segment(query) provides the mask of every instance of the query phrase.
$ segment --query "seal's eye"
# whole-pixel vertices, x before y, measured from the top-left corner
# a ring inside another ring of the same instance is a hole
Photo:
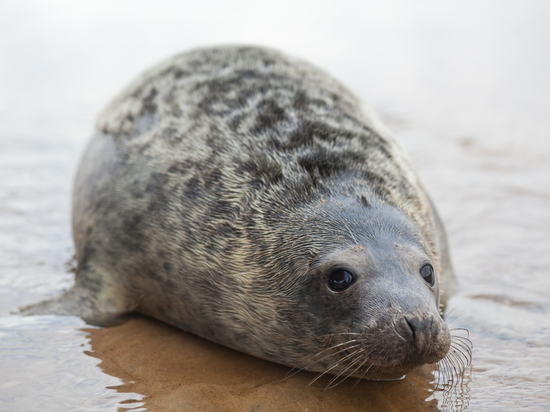
[[[354,280],[354,276],[348,271],[343,269],[335,269],[330,275],[328,282],[329,288],[336,292],[342,291],[348,288],[352,284]]]
[[[431,264],[426,264],[420,269],[420,273],[426,283],[433,287],[435,278],[434,275],[434,270]]]

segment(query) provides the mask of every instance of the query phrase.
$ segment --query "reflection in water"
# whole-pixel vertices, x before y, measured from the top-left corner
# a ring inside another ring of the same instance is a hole
[[[434,394],[435,398],[440,400],[439,410],[443,412],[457,412],[466,411],[470,403],[470,384],[472,380],[472,368],[470,364],[467,369],[461,377],[458,380],[451,383],[440,386],[437,384],[437,388]],[[441,380],[437,371],[436,374],[437,376],[436,381]]]
[[[236,411],[259,410],[271,410],[276,407],[282,410],[311,410],[381,411],[385,410],[406,411],[439,411],[438,402],[458,404],[456,398],[438,400],[439,394],[434,397],[435,383],[431,367],[427,366],[408,374],[405,379],[393,381],[368,381],[351,378],[341,382],[329,390],[325,390],[333,377],[325,375],[317,379],[317,374],[305,372],[294,374],[286,367],[245,355],[185,333],[172,327],[151,319],[137,316],[124,324],[106,329],[94,329],[89,331],[92,349],[90,355],[101,359],[100,367],[107,373],[123,380],[125,384],[115,387],[121,393],[136,392],[144,395],[145,407],[149,410],[167,410],[183,405],[192,406],[193,410],[232,410]]]
[[[469,383],[471,382],[472,364],[472,343],[470,339],[468,330],[461,328],[451,328],[452,343],[449,352],[444,359],[438,362],[436,370],[434,370],[435,380],[435,384],[436,398],[441,398],[440,411],[461,411],[466,410],[469,404],[470,396]]]
[[[471,365],[472,355],[472,345],[471,340],[467,337],[460,336],[457,332],[463,332],[468,334],[468,330],[461,328],[451,329],[451,346],[446,356],[438,362],[438,374],[437,387],[453,387],[461,384],[463,380],[463,375]]]

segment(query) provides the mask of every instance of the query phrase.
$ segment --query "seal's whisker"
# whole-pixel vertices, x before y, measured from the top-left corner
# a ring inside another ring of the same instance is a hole
[[[452,342],[450,347],[460,353],[468,364],[471,362],[472,355],[472,351],[470,347],[464,343],[460,342]]]
[[[447,321],[446,321],[448,325],[449,325],[461,317],[464,314],[459,314],[461,315],[457,315],[454,319]]]
[[[436,389],[442,385],[450,389],[458,385],[462,385],[466,368],[471,365],[472,357],[473,354],[472,349],[473,345],[469,337],[469,330],[462,328],[454,328],[450,330],[451,334],[451,343],[449,351],[445,357],[438,362],[438,376]],[[467,337],[461,336],[456,332],[465,332]]]
[[[457,384],[462,382],[467,367],[471,365],[473,353],[472,351],[473,345],[469,337],[469,331],[464,328],[454,328],[450,330],[451,334],[451,345],[448,353],[442,361],[440,361],[447,373],[444,376],[445,383],[449,381],[448,376],[449,372],[451,375],[451,387],[453,387]],[[458,332],[465,332],[467,337],[459,335]]]
[[[446,370],[445,359],[441,359],[437,364],[438,367],[437,372],[437,380],[436,384],[435,389],[438,389],[440,386],[441,381],[444,379],[444,375],[446,374]]]
[[[305,368],[309,368],[312,364],[319,362],[321,362],[331,356],[334,356],[346,351],[351,350],[349,349],[354,349],[360,346],[360,344],[358,344],[350,347],[346,347],[334,353],[331,353],[320,359],[316,360],[310,364]]]
[[[328,372],[329,371],[322,371],[324,372],[320,372],[307,386],[310,386],[316,381]]]
[[[450,354],[450,359],[452,359],[453,363],[457,366],[459,375],[462,376],[468,364],[467,359],[460,355],[459,356],[457,352]]]
[[[455,339],[451,341],[451,347],[458,348],[460,348],[466,351],[471,355],[472,351],[472,346],[470,340],[465,340]]]
[[[472,353],[469,349],[469,348],[462,346],[452,346],[451,349],[455,351],[457,353],[464,359],[465,365],[469,365],[471,363],[472,357]]]
[[[444,315],[444,320],[447,321],[447,320],[452,313],[459,307],[457,306],[454,307],[454,308],[450,310],[447,314]]]
[[[454,328],[450,329],[450,332],[458,331],[462,331],[467,333],[467,337],[469,338],[469,330],[465,328]]]
[[[357,378],[357,380],[350,390],[350,391],[354,389],[357,385],[363,378],[373,365],[372,363],[370,366],[366,368],[364,372],[362,373],[360,377]],[[367,363],[368,357],[366,356],[364,356],[365,360],[349,375],[351,376],[360,369]]]
[[[450,372],[451,367],[449,364],[449,363],[448,359],[444,359],[442,363],[443,365],[443,371],[444,373],[442,375],[442,383],[444,384],[452,379]]]
[[[451,343],[453,344],[460,345],[464,347],[467,347],[469,351],[471,351],[473,347],[473,345],[471,341],[469,339],[465,338],[456,337],[452,337],[451,339]]]
[[[462,373],[463,367],[462,363],[458,357],[457,358],[456,353],[452,352],[450,358],[449,358],[451,362],[455,369],[455,376],[458,382],[462,377]]]
[[[366,350],[362,349],[357,354],[357,358],[352,362],[344,369],[332,378],[328,383],[324,390],[327,390],[337,386],[350,376],[349,375],[349,374],[344,377],[340,382],[336,382],[340,377],[354,365],[363,359],[360,355],[360,354]],[[332,384],[335,383],[334,385]]]
[[[469,332],[465,329],[456,329],[451,331],[457,330],[466,331],[468,337],[461,336],[457,334],[451,334],[451,347],[460,352],[464,355],[467,364],[471,363],[473,352],[472,353],[473,344],[469,337]]]
[[[437,379],[436,390],[445,385],[450,381],[452,381],[452,375],[450,372],[451,367],[448,360],[447,356],[442,359],[437,363],[438,367],[438,375]]]
[[[459,343],[460,342],[461,344],[466,346],[471,349],[473,346],[473,345],[470,339],[459,336],[452,336],[451,338],[453,342]]]
[[[437,365],[438,366],[437,375],[437,381],[435,389],[437,389],[440,387],[440,383],[443,376],[446,372],[445,371],[445,362],[443,358]]]
[[[323,337],[327,337],[332,338],[336,336],[354,336],[361,335],[361,333],[355,332],[342,332],[338,333],[334,333],[320,336]]]
[[[309,386],[311,385],[320,378],[324,375],[332,370],[338,366],[343,362],[344,362],[351,357],[355,356],[356,353],[363,350],[364,349],[359,349],[349,354],[342,358],[336,363],[329,368],[317,375],[308,385]]]
[[[379,366],[375,366],[373,363],[369,368],[369,370],[373,372],[374,373],[379,370]],[[366,375],[367,371],[365,371],[363,375],[362,374],[361,378],[362,380],[365,375]],[[370,369],[373,367],[374,365],[374,369]]]
[[[443,372],[443,359],[438,362],[437,363],[437,381],[436,381],[434,390],[437,390],[439,387],[439,383],[441,379],[441,375],[445,372]]]
[[[359,355],[358,356],[356,360],[350,364],[348,368],[346,368],[346,370],[362,359],[363,360],[352,372],[348,373],[346,377],[340,382],[338,384],[342,382],[346,379],[353,376],[359,370],[363,367],[368,360],[368,357],[371,355],[372,351],[368,351],[368,352],[363,351],[363,353]],[[360,379],[365,375],[363,374]],[[338,386],[336,385],[335,385],[331,387]]]
[[[454,366],[455,364],[456,372],[457,384],[462,383],[464,370],[465,370],[463,362],[455,355],[457,354],[453,354],[453,357],[452,355]]]
[[[323,350],[312,356],[312,358],[314,358],[322,355],[326,352],[333,350],[346,344],[349,344],[357,342],[356,340],[352,340],[342,343],[338,344]],[[355,347],[359,346],[359,343],[355,344],[350,347],[345,347],[337,352],[335,353],[331,353],[327,356],[332,356],[342,352],[349,349],[355,348]],[[324,359],[319,359],[315,360],[315,362],[319,362],[326,358],[322,358]]]
[[[332,346],[325,349],[313,355],[312,358],[314,358],[322,355],[325,353],[335,349],[344,345],[351,344],[357,342],[357,340],[356,339],[352,339]],[[316,360],[319,361],[321,360]]]
[[[302,371],[308,371],[311,366],[315,364],[323,361],[326,359],[351,349],[354,349],[360,346],[360,344],[356,344],[351,346],[343,348],[333,353],[330,353],[323,357],[324,358],[314,360],[306,366],[302,368],[293,368],[286,374],[285,379],[287,379],[293,376]],[[322,355],[328,351],[332,350],[343,345],[356,342],[356,340],[350,340],[352,341],[347,341],[333,346],[323,350],[312,356],[314,358]]]
[[[449,356],[446,360],[446,364],[448,373],[446,377],[447,378],[447,382],[450,382],[450,386],[453,387],[455,386],[455,382],[456,370],[454,365]],[[445,381],[444,384],[446,383]]]
[[[374,363],[371,363],[368,367],[367,366],[361,375],[357,380],[356,383],[352,386],[351,390],[357,386],[357,385],[365,376],[371,369],[374,365]],[[367,361],[370,355],[374,352],[375,352],[375,348],[371,348],[371,349],[365,356],[364,354],[365,361],[361,364],[359,368],[363,367],[364,365]],[[356,371],[352,372],[355,373]]]
[[[455,334],[453,336],[452,332],[451,335],[452,339],[455,339],[463,341],[468,342],[469,346],[470,345],[472,344],[471,340],[467,337],[462,336]]]
[[[348,377],[350,377],[354,376],[356,372],[362,368],[368,360],[368,355],[370,355],[370,351],[366,356],[364,355],[362,356],[363,360],[363,362],[358,365],[352,372],[348,374]],[[356,386],[357,382],[352,388]]]
[[[457,352],[451,349],[449,352],[449,358],[450,362],[458,369],[456,371],[460,370],[460,366],[462,363],[458,356],[457,357]]]

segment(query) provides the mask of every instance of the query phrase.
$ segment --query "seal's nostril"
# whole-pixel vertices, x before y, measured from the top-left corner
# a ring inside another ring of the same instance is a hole
[[[396,321],[395,325],[398,332],[400,336],[401,336],[407,341],[411,343],[415,342],[417,339],[418,326],[416,325],[414,319],[404,316]]]
[[[432,321],[431,317],[423,320],[418,320],[413,318],[409,318],[405,316],[405,320],[409,327],[412,333],[412,340],[418,340],[419,336],[423,333],[427,333],[431,327]]]
[[[406,316],[405,318],[405,322],[406,321],[411,331],[412,335],[412,340],[415,340],[416,336],[417,324],[415,327],[415,323],[418,323],[413,320],[409,320]]]
[[[417,342],[421,339],[421,335],[429,336],[432,334],[433,318],[429,317],[425,319],[421,319],[421,320],[410,317],[404,316],[404,318],[412,334],[412,340]]]

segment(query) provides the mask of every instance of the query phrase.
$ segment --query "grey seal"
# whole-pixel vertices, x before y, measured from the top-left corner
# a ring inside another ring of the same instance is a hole
[[[146,72],[120,94],[98,118],[97,130],[85,152],[75,179],[73,203],[73,229],[77,263],[75,285],[62,296],[26,309],[26,314],[76,314],[94,322],[137,311],[212,341],[261,358],[300,369],[373,379],[395,379],[421,365],[444,359],[451,346],[451,334],[439,311],[455,285],[443,226],[401,146],[354,95],[332,77],[312,65],[267,48],[228,46],[200,49],[177,55]]]

